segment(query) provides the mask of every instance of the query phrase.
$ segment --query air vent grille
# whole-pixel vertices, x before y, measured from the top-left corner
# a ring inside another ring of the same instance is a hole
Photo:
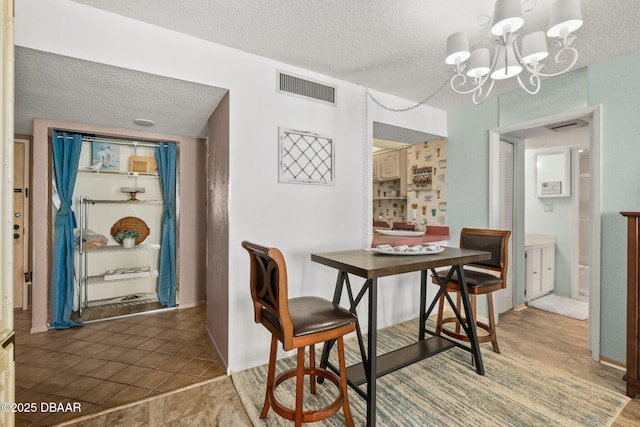
[[[589,123],[581,119],[575,119],[558,123],[557,123],[546,126],[549,129],[556,132],[587,126]]]
[[[281,72],[278,72],[278,92],[281,92],[295,95],[311,99],[332,105],[336,105],[336,87],[324,84]]]

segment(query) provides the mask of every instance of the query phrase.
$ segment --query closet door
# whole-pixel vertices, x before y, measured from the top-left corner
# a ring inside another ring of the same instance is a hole
[[[515,180],[515,145],[511,142],[504,140],[499,140],[496,145],[492,145],[491,151],[495,151],[490,168],[490,201],[492,213],[490,228],[512,231],[512,236],[509,240],[508,251],[509,266],[507,270],[506,288],[499,291],[494,299],[495,310],[499,314],[507,311],[513,308],[513,252],[512,248],[513,234]]]

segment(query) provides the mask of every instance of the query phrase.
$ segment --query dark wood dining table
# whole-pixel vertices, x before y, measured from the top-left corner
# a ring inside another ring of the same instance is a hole
[[[368,297],[368,335],[366,349],[359,323],[356,332],[363,362],[347,367],[347,380],[350,387],[366,400],[367,406],[366,420],[368,426],[376,426],[376,379],[380,377],[451,348],[458,347],[471,353],[478,374],[485,375],[474,322],[466,320],[457,309],[456,305],[446,291],[446,284],[455,272],[461,280],[461,291],[464,313],[470,313],[470,301],[463,265],[490,259],[490,252],[445,247],[441,253],[413,255],[393,255],[381,253],[374,249],[359,249],[310,254],[312,261],[337,269],[338,273],[333,298],[335,305],[340,303],[344,288],[348,293],[350,310],[357,314],[356,309],[366,293]],[[417,342],[382,355],[377,355],[378,278],[421,271],[420,290],[419,330]],[[426,323],[441,295],[445,295],[450,305],[470,340],[468,346],[437,334],[426,327]],[[426,309],[428,272],[432,271],[432,276],[438,278],[434,270],[441,267],[450,267],[444,280],[436,279],[440,287],[430,306]],[[324,347],[320,366],[338,372],[337,366],[328,359],[334,342],[328,342]],[[356,296],[349,278],[350,274],[366,279]]]

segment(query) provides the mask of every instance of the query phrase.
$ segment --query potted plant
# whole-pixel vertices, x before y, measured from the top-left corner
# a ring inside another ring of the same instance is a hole
[[[116,240],[121,242],[122,246],[125,248],[131,248],[135,246],[135,241],[140,235],[137,230],[120,230],[116,233],[115,238]]]

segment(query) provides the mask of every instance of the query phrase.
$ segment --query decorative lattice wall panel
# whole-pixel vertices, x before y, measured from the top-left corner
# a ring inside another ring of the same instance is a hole
[[[335,150],[333,138],[308,132],[279,128],[279,182],[290,183],[319,184],[334,185],[335,173],[334,162]]]

